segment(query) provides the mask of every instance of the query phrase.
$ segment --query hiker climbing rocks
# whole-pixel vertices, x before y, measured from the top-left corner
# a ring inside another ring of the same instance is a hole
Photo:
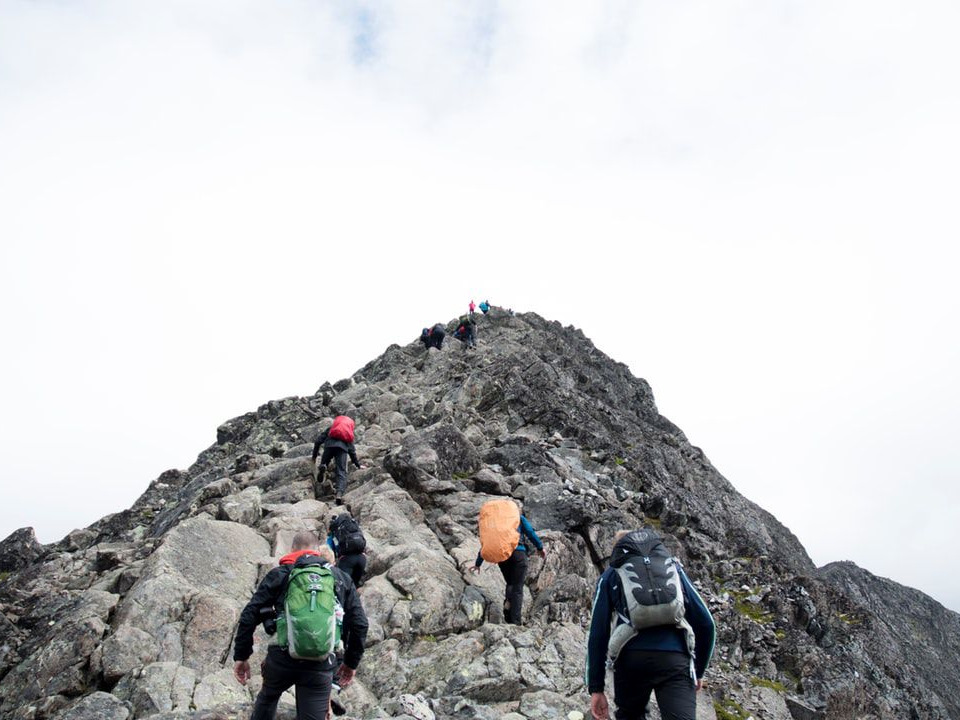
[[[591,714],[597,720],[604,720],[610,716],[604,685],[607,662],[612,663],[614,672],[614,690],[618,719],[645,718],[651,692],[655,692],[662,717],[666,720],[696,720],[696,694],[702,685],[702,678],[711,658],[715,641],[715,625],[709,611],[676,559],[670,555],[655,532],[645,528],[637,531],[617,533],[609,566],[598,580],[589,632],[586,679],[591,698]]]
[[[263,685],[257,696],[250,720],[273,720],[281,694],[296,685],[297,714],[298,720],[323,720],[327,716],[335,663],[335,651],[342,637],[345,645],[343,663],[337,675],[341,688],[350,684],[363,654],[368,623],[358,595],[349,577],[320,556],[318,538],[311,531],[301,531],[295,535],[290,553],[281,558],[279,566],[268,572],[241,614],[234,644],[234,676],[244,686],[252,675],[249,660],[253,650],[253,633],[264,612],[274,609],[278,629],[271,639],[263,666]]]
[[[366,548],[366,540],[358,523],[347,511],[333,517],[330,522],[326,543],[335,554],[337,566],[351,577],[356,587],[360,587],[362,583],[362,577],[366,567],[367,559],[364,552]]]
[[[483,300],[478,306],[483,315],[487,315],[491,308],[490,304],[487,300]]]
[[[320,487],[325,477],[326,467],[330,460],[334,458],[336,477],[335,500],[336,504],[342,504],[342,498],[346,491],[347,473],[347,457],[349,457],[358,469],[363,469],[357,457],[354,445],[354,421],[347,416],[341,415],[335,418],[330,428],[321,433],[314,444],[312,457],[315,464],[322,445],[323,450],[314,486],[315,495],[319,500],[321,493]]]
[[[434,347],[440,350],[442,346],[445,335],[445,329],[443,325],[439,323],[430,328],[423,328],[420,338],[420,340],[427,349]]]
[[[506,583],[504,610],[504,616],[507,623],[520,625],[521,621],[524,583],[527,571],[527,546],[532,543],[541,558],[546,558],[542,542],[528,520],[522,515],[516,502],[510,499],[495,499],[487,502],[481,507],[478,520],[481,548],[474,565],[469,569],[473,572],[479,572],[484,560],[498,564]]]
[[[453,336],[464,344],[465,348],[475,348],[476,323],[471,316],[462,316],[459,321],[458,326]]]

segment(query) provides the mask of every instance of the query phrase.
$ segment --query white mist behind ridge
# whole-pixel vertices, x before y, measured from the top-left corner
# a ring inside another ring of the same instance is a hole
[[[960,521],[956,435],[960,422],[956,212],[960,91],[952,81],[960,64],[952,33],[960,10],[950,3],[773,3],[761,9],[684,2],[665,7],[622,3],[439,7],[431,3],[321,6],[71,4],[0,3],[0,300],[4,345],[0,360],[1,536],[30,524],[44,543],[129,505],[163,469],[188,466],[223,421],[277,397],[311,394],[324,381],[346,377],[384,350],[484,299],[579,327],[605,352],[651,383],[659,407],[738,489],[792,528],[818,564],[844,559],[923,591],[960,611],[960,581],[952,571]]]

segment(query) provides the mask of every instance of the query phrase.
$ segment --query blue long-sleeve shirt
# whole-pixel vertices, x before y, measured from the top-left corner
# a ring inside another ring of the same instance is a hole
[[[543,543],[530,523],[523,514],[521,515],[518,530],[520,535],[518,547],[515,549],[527,552],[527,544],[524,539],[526,537],[534,546],[537,550],[543,550]],[[476,561],[476,567],[480,567],[484,561],[479,552]]]
[[[616,613],[616,625],[629,621],[620,578],[615,569],[609,566],[598,580],[594,601],[588,641],[586,673],[586,682],[590,693],[604,691],[605,666],[612,627],[611,621]],[[685,605],[685,618],[694,631],[695,643],[694,669],[697,679],[702,677],[711,659],[715,643],[715,624],[707,606],[678,564]],[[644,628],[624,646],[623,651],[642,650],[688,652],[684,631],[671,625]]]

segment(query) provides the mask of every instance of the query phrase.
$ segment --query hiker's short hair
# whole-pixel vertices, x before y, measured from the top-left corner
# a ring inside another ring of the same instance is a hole
[[[631,530],[625,530],[623,529],[616,532],[613,539],[612,547],[616,547],[617,543],[626,536],[632,532]]]
[[[307,530],[301,530],[296,533],[292,540],[291,551],[295,551],[309,549],[316,549],[319,544],[319,540],[317,536],[314,532]]]
[[[317,555],[331,565],[336,565],[336,560],[334,552],[327,544],[324,544],[316,550]]]

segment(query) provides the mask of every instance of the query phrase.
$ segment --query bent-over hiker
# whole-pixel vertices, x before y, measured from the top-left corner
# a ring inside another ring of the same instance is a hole
[[[655,692],[663,720],[696,720],[696,694],[702,685],[702,678],[711,658],[715,641],[715,626],[710,612],[676,559],[670,556],[655,531],[645,528],[638,531],[617,533],[609,566],[598,580],[589,633],[585,682],[591,695],[591,714],[597,720],[604,720],[610,716],[604,685],[607,662],[613,663],[614,689],[618,720],[643,720],[651,692]],[[639,577],[647,585],[641,588]]]
[[[439,350],[442,349],[443,340],[445,339],[445,329],[443,325],[439,323],[430,328],[423,328],[421,335],[420,340],[427,349],[434,347]]]
[[[241,613],[234,645],[234,676],[244,686],[251,676],[249,660],[253,650],[253,633],[262,616],[272,608],[276,614],[277,632],[271,638],[266,658],[262,666],[263,685],[256,699],[250,720],[273,720],[281,694],[295,684],[298,720],[323,720],[327,716],[336,659],[335,651],[341,636],[345,644],[343,663],[337,674],[340,687],[351,684],[363,654],[368,623],[358,595],[349,577],[320,556],[318,536],[308,530],[295,534],[291,552],[281,558],[279,566],[269,571]],[[305,608],[312,616],[320,618],[323,631],[318,633],[315,628],[300,620],[295,622]]]

